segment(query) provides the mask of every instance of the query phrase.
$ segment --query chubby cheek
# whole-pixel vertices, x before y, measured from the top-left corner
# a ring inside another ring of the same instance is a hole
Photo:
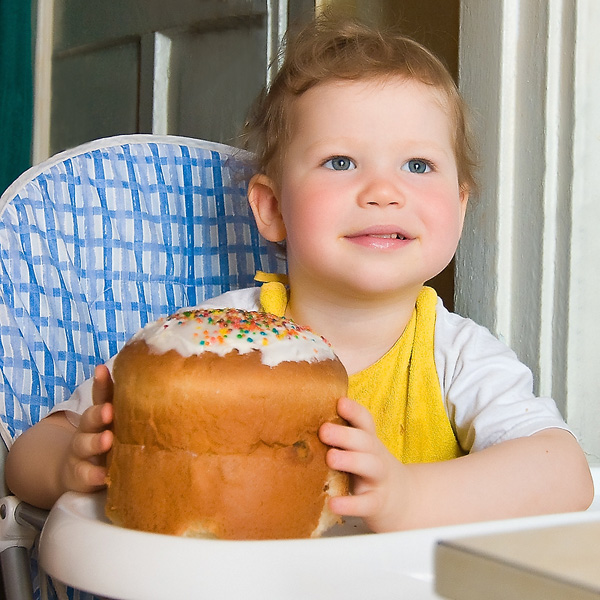
[[[322,253],[323,244],[331,237],[331,217],[325,212],[320,210],[313,206],[311,210],[308,206],[306,212],[295,211],[289,214],[286,224],[287,236],[286,240],[288,257],[292,254],[297,255],[317,254]]]
[[[328,193],[326,188],[312,185],[305,185],[282,191],[282,202],[281,209],[288,236],[287,241],[288,245],[292,245],[297,242],[301,243],[306,240],[317,241],[328,232],[331,234],[332,224],[337,220],[333,219],[340,209],[335,206],[334,197]]]
[[[429,248],[432,259],[437,259],[445,266],[452,258],[456,250],[461,235],[463,218],[460,204],[457,202],[450,205],[447,200],[438,204],[432,205],[427,208],[426,214],[422,215],[423,222],[427,224],[427,230],[429,238]]]

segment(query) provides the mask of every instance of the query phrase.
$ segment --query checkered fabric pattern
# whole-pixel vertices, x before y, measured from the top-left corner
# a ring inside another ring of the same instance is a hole
[[[6,191],[0,201],[0,369],[0,428],[7,443],[45,415],[53,405],[69,397],[76,386],[92,375],[94,366],[114,355],[132,334],[150,321],[228,290],[253,285],[255,270],[282,271],[274,248],[259,237],[245,196],[248,175],[247,154],[226,146],[183,138],[148,136],[120,136],[78,147],[30,170]]]

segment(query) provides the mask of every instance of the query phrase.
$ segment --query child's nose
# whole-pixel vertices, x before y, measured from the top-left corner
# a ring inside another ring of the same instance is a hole
[[[403,192],[393,182],[388,179],[380,177],[372,180],[364,186],[359,195],[358,199],[359,203],[362,207],[375,206],[383,207],[392,206],[396,206],[400,207],[404,205],[405,201]]]

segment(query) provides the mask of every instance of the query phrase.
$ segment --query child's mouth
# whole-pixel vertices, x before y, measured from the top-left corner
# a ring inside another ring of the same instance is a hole
[[[363,230],[347,236],[348,240],[356,244],[363,246],[381,250],[390,250],[399,249],[412,239],[404,233],[399,231],[390,231],[389,227],[376,227]]]

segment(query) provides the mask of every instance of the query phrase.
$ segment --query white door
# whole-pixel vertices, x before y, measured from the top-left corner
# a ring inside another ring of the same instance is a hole
[[[287,0],[104,0],[100,2],[82,2],[78,0],[39,0],[36,76],[36,123],[34,137],[34,161],[38,162],[60,150],[91,140],[111,135],[136,132],[183,135],[229,143],[239,134],[248,108],[267,80],[269,63],[274,59],[279,39],[287,26]],[[312,9],[314,3],[303,0],[294,0],[293,13]]]

